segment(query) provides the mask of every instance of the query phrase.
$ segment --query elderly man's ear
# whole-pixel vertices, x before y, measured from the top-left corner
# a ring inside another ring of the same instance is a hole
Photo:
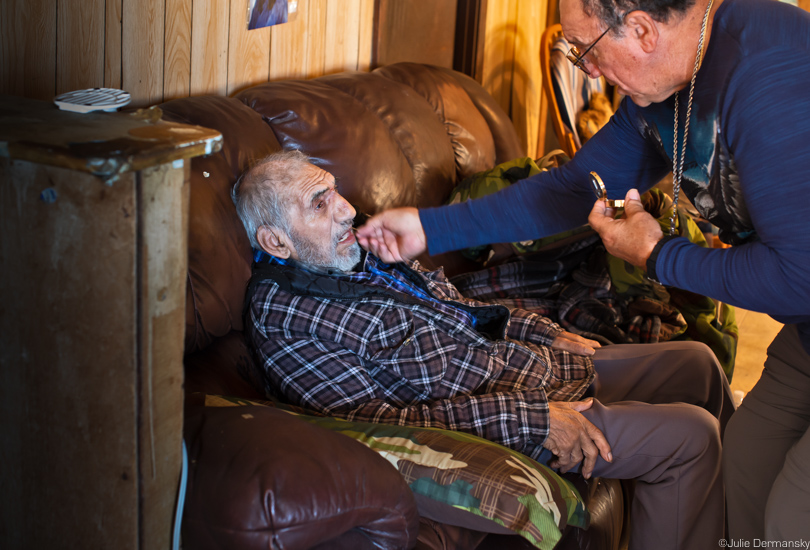
[[[262,249],[267,253],[276,257],[283,259],[289,258],[291,254],[291,250],[287,242],[286,236],[276,228],[267,226],[261,226],[257,231],[257,240]]]

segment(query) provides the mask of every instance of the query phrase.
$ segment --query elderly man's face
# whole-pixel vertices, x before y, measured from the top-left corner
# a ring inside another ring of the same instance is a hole
[[[336,191],[334,177],[327,172],[311,164],[306,164],[302,169],[300,178],[295,186],[287,190],[288,218],[290,222],[290,233],[287,245],[290,250],[290,257],[301,262],[321,267],[330,267],[348,271],[358,263],[361,255],[361,250],[355,238],[351,225],[356,213],[355,209]]]

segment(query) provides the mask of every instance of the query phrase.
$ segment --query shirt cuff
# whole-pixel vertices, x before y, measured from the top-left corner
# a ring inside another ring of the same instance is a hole
[[[539,315],[534,325],[535,329],[535,333],[538,339],[537,343],[541,345],[550,346],[553,342],[564,330],[561,326],[547,318]]]
[[[655,282],[661,283],[659,275],[656,270],[656,265],[659,254],[666,243],[681,236],[667,235],[658,241],[652,251],[646,262],[646,266],[647,270],[646,277]]]
[[[516,403],[516,410],[518,417],[518,430],[524,449],[530,449],[538,446],[542,446],[548,436],[549,430],[549,417],[548,404],[545,399],[539,400],[533,402],[525,401],[520,401]]]

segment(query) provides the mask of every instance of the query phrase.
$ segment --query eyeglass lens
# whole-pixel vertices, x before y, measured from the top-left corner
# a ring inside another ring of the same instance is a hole
[[[573,65],[581,70],[586,74],[591,74],[584,64],[584,58],[597,43],[610,31],[612,27],[608,27],[603,33],[586,48],[584,52],[580,53],[577,47],[575,46],[570,47],[566,56]]]

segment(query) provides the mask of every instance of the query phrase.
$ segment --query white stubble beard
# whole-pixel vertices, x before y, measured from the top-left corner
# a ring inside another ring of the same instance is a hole
[[[344,235],[345,231],[338,233],[332,240],[327,250],[314,246],[312,242],[298,236],[292,229],[289,236],[298,254],[300,262],[322,268],[331,268],[346,272],[350,271],[360,260],[362,253],[360,246],[356,241],[340,254],[336,247]],[[351,230],[351,221],[344,224],[346,230]]]

